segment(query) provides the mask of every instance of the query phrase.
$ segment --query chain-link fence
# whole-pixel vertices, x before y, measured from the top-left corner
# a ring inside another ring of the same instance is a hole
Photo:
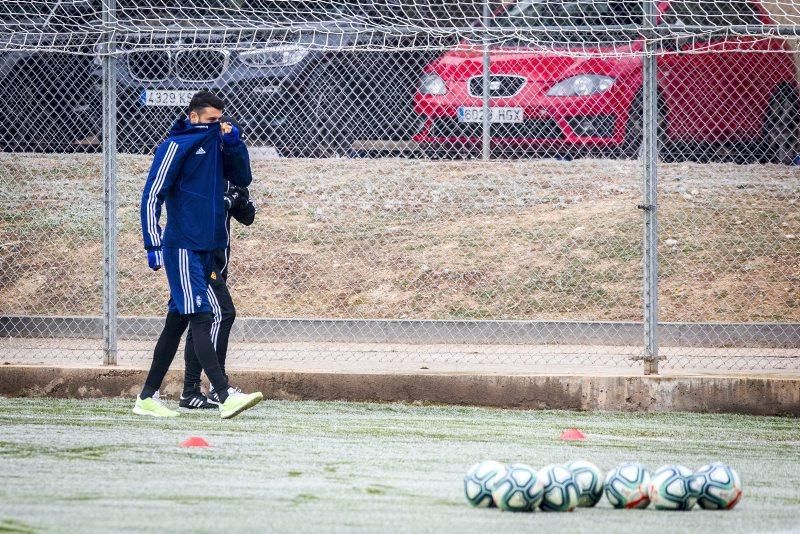
[[[253,225],[232,224],[228,284],[237,308],[228,365],[249,367],[412,371],[482,369],[500,372],[615,370],[635,368],[702,369],[780,370],[800,368],[800,89],[798,42],[800,5],[793,1],[757,3],[743,0],[666,2],[557,0],[511,2],[198,0],[182,3],[75,0],[49,3],[6,1],[0,8],[0,234],[0,347],[5,362],[145,364],[162,325],[168,291],[164,275],[149,271],[141,240],[139,202],[155,148],[198,90],[211,89],[226,101],[225,113],[241,126],[251,153],[254,178],[249,194],[259,210]]]

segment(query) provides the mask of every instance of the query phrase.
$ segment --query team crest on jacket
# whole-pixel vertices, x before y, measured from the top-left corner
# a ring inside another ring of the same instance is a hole
[[[202,300],[199,294],[195,298],[195,302],[197,307],[200,307],[202,304]]]
[[[217,280],[217,277],[216,272],[212,271],[210,276],[211,280]]]

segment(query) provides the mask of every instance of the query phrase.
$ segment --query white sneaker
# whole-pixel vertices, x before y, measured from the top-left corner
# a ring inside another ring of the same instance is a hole
[[[177,417],[179,413],[168,408],[161,403],[155,395],[151,398],[141,399],[138,395],[133,410],[133,414],[156,417]]]
[[[211,387],[207,396],[210,403],[217,405],[221,404],[220,403],[219,397],[213,387]],[[229,386],[228,389],[228,395],[243,394],[242,390],[240,388]]]
[[[247,394],[237,391],[236,388],[229,388],[229,394],[225,402],[219,405],[220,415],[222,419],[228,419],[234,417],[240,413],[254,406],[263,400],[263,396],[261,392],[256,392],[251,394]]]

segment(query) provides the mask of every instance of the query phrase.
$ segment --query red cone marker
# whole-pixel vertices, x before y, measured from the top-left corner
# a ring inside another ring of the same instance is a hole
[[[210,445],[204,438],[200,437],[193,436],[180,443],[180,447],[209,447]]]
[[[573,428],[564,431],[560,436],[561,440],[568,441],[583,441],[587,438],[580,430]]]

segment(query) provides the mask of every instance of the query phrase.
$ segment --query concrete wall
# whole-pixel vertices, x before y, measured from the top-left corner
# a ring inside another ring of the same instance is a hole
[[[232,371],[231,380],[247,391],[261,390],[267,398],[294,400],[335,400],[389,402],[417,402],[529,409],[604,410],[643,412],[681,411],[711,413],[731,413],[800,416],[800,375],[787,378],[752,378],[737,376],[684,376],[678,377],[569,375],[557,376],[542,375],[396,374],[309,373],[257,371]],[[5,366],[0,368],[0,396],[45,396],[75,398],[102,397],[124,397],[132,402],[144,382],[146,371],[138,369],[98,368],[64,368]],[[170,371],[161,390],[174,400],[182,389],[182,371]]]

